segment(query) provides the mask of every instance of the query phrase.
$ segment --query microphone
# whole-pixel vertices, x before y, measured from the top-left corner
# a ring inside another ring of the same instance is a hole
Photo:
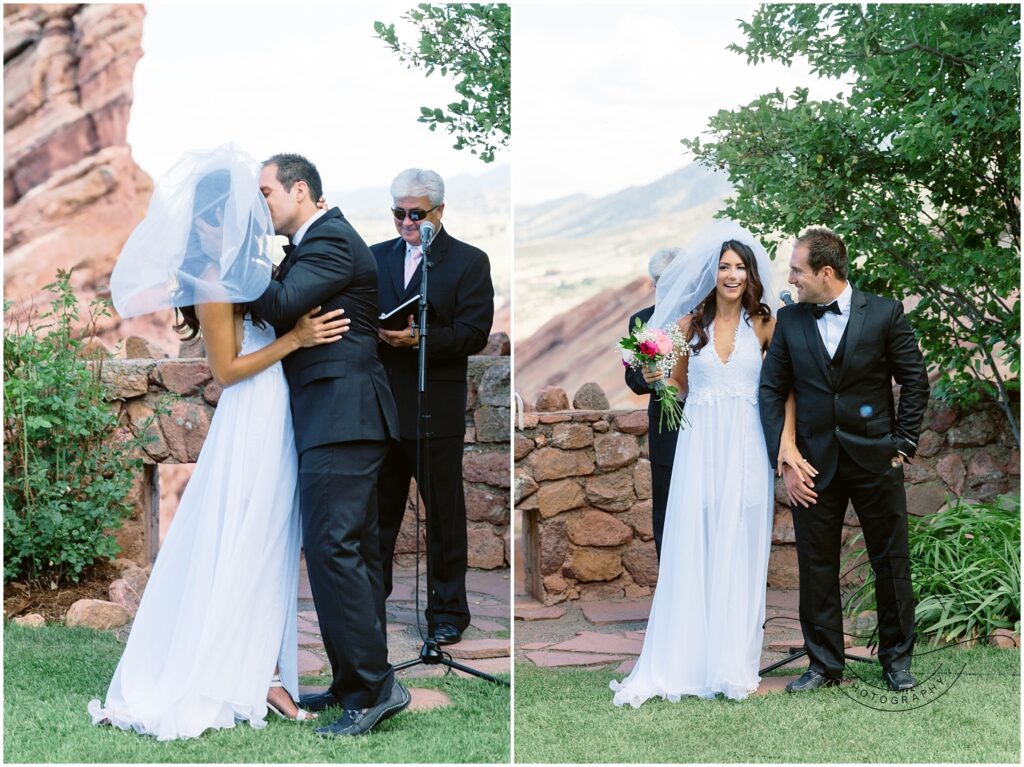
[[[779,295],[780,300],[782,301],[784,305],[789,306],[794,304],[792,293],[788,290],[782,290]]]
[[[420,225],[419,229],[421,237],[421,247],[425,248],[429,246],[435,234],[435,226],[429,221],[425,221]]]

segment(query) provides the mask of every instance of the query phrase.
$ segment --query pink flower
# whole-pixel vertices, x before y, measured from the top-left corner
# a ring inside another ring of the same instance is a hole
[[[660,353],[659,347],[657,343],[653,341],[644,341],[639,344],[639,351],[646,356],[650,358],[656,358]]]
[[[656,342],[659,354],[666,355],[672,351],[672,342],[668,335],[663,330],[657,330],[655,333],[655,342]]]

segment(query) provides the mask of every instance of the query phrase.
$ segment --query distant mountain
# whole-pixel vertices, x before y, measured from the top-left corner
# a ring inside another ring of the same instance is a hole
[[[516,208],[516,243],[551,237],[578,238],[634,226],[683,212],[723,198],[732,190],[724,173],[714,173],[696,164],[692,164],[646,185],[631,187],[601,198],[595,198],[581,193],[536,205]]]

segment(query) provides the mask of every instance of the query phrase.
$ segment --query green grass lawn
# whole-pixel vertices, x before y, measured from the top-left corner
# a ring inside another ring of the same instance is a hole
[[[509,761],[509,688],[463,678],[415,679],[409,686],[442,689],[453,701],[447,708],[401,714],[362,738],[322,739],[312,733],[313,725],[287,722],[268,714],[266,730],[255,730],[243,723],[230,730],[210,731],[193,740],[166,742],[109,727],[93,727],[86,708],[90,698],[103,698],[123,647],[110,633],[56,626],[28,630],[8,623],[4,627],[4,762],[137,762],[264,763],[325,762],[357,763],[456,762],[489,763]],[[307,679],[303,681],[326,684],[324,680]]]
[[[515,674],[515,759],[517,763],[805,762],[1020,762],[1020,651],[983,648],[947,651],[915,659],[914,671],[921,680],[942,660],[946,668],[964,669],[962,675],[936,701],[915,710],[878,711],[855,702],[856,688],[825,689],[799,696],[781,693],[735,701],[686,698],[676,704],[652,699],[638,709],[613,707],[608,682],[623,675],[610,672],[538,669],[530,664],[517,664]],[[858,675],[873,682],[878,669],[858,664]]]

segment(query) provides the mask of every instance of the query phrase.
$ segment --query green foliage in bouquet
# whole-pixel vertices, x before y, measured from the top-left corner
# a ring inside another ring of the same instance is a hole
[[[853,281],[863,289],[891,297],[918,296],[919,302],[907,313],[930,365],[941,374],[933,393],[968,407],[985,397],[999,402],[1019,442],[1020,307],[1017,298],[1020,274],[1020,102],[1020,6],[1003,4],[765,4],[741,28],[747,42],[730,47],[754,64],[770,60],[786,64],[803,57],[817,74],[842,81],[844,92],[832,100],[814,101],[805,87],[786,95],[777,90],[733,110],[722,110],[710,119],[707,140],[696,138],[681,141],[704,166],[726,170],[736,194],[721,214],[740,221],[769,244],[773,238],[794,236],[810,224],[826,224],[840,233],[849,248]]]
[[[456,138],[455,149],[467,148],[487,163],[492,162],[499,146],[508,146],[511,129],[511,10],[508,4],[420,4],[401,16],[419,29],[419,42],[414,46],[399,40],[394,25],[376,21],[374,27],[376,33],[398,56],[401,63],[426,70],[426,77],[438,70],[442,77],[452,74],[455,79],[455,90],[461,98],[442,108],[423,106],[418,122],[427,123],[431,132],[441,126]]]
[[[988,636],[996,629],[1020,630],[1021,581],[1020,576],[1021,526],[1019,496],[1004,496],[989,504],[968,503],[961,500],[942,511],[922,518],[909,517],[909,542],[912,576],[916,598],[916,626],[919,636],[952,642]],[[875,610],[873,576],[869,567],[864,565],[869,578],[846,607],[848,614],[855,615],[862,610]],[[862,533],[850,542],[862,542]]]
[[[135,472],[141,468],[141,460],[131,458],[140,438],[114,438],[121,424],[110,403],[105,400],[101,381],[102,361],[86,362],[79,354],[83,342],[73,334],[78,321],[77,302],[70,284],[70,272],[62,272],[45,288],[55,295],[48,312],[30,320],[22,333],[7,323],[4,332],[4,582],[17,579],[59,585],[67,579],[77,582],[85,569],[101,558],[111,558],[120,550],[111,534],[133,510],[127,499]],[[92,304],[85,337],[94,335],[96,319],[109,313],[99,301]]]

